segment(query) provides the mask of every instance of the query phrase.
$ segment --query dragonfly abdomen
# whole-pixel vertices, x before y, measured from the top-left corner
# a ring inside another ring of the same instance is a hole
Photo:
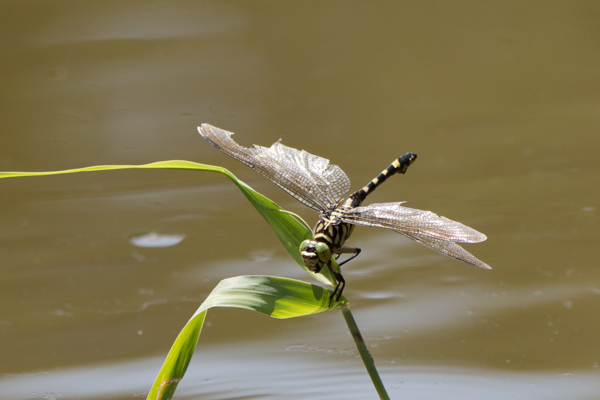
[[[355,192],[350,196],[353,200],[352,207],[356,207],[360,205],[364,199],[389,177],[397,173],[404,174],[409,166],[416,160],[417,156],[415,153],[407,153],[395,160],[385,169],[366,185],[362,188]]]

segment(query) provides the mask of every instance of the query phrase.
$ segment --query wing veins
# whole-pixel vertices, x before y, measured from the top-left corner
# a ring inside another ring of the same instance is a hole
[[[479,232],[458,222],[447,219],[431,212],[413,209],[401,206],[402,203],[378,203],[347,210],[342,210],[342,221],[350,224],[378,227],[392,230],[405,236],[442,254],[468,264],[484,269],[491,269],[491,267],[475,257],[454,242],[469,243],[474,243],[486,240],[486,236]]]
[[[352,224],[379,227],[410,235],[428,236],[452,242],[469,243],[477,243],[488,239],[485,235],[463,224],[438,215],[432,212],[403,207],[401,202],[394,203],[377,203],[343,211],[342,221]]]
[[[487,264],[478,259],[460,246],[455,243],[434,237],[422,235],[412,235],[402,232],[397,232],[431,249],[451,258],[482,269],[492,270],[492,268]]]
[[[234,134],[204,123],[198,130],[202,137],[215,147],[231,157],[245,164],[274,183],[293,197],[310,208],[320,212],[326,210],[329,204],[335,204],[349,190],[350,182],[347,176],[337,165],[331,164],[327,159],[313,155],[309,153],[285,146],[277,142],[269,148],[256,145],[252,148],[247,148],[236,143],[231,137]]]

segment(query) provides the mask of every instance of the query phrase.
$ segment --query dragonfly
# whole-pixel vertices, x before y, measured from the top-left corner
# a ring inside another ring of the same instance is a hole
[[[424,211],[403,206],[403,202],[378,203],[361,206],[366,197],[388,178],[397,173],[404,174],[417,157],[415,153],[407,153],[395,160],[365,186],[344,198],[351,186],[350,180],[340,167],[321,157],[283,145],[278,141],[268,148],[256,145],[252,148],[241,146],[232,139],[232,133],[208,124],[202,124],[198,129],[201,136],[213,146],[229,156],[243,163],[274,183],[297,200],[319,213],[319,219],[312,231],[312,239],[304,240],[298,249],[308,270],[318,274],[326,265],[338,282],[330,298],[339,301],[346,284],[339,267],[356,257],[361,252],[360,248],[344,246],[356,225],[368,226],[389,229],[440,253],[467,264],[484,269],[492,268],[480,260],[455,243],[477,243],[487,240],[486,236],[472,228],[429,211]],[[337,266],[332,261],[332,257],[337,258],[342,254],[352,254]]]

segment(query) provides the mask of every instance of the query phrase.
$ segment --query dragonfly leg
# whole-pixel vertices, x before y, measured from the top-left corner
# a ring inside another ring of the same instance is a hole
[[[334,268],[331,263],[327,263],[330,270],[333,274],[337,281],[338,282],[330,298],[329,305],[330,307],[334,297],[336,302],[339,301],[340,298],[345,287],[345,280],[340,272],[339,272],[335,269]]]
[[[345,247],[341,247],[335,251],[335,253],[336,251],[338,258],[340,254],[345,253],[353,253],[355,254],[350,257],[337,265],[341,266],[354,258],[360,254],[361,250],[360,248]],[[336,259],[337,261],[337,256]]]

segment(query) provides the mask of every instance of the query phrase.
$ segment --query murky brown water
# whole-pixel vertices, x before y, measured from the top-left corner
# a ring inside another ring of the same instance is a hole
[[[239,143],[269,145],[281,137],[284,144],[327,157],[346,171],[357,189],[403,152],[414,151],[420,156],[409,172],[378,189],[371,202],[400,201],[456,219],[489,235],[487,242],[466,248],[495,269],[485,272],[446,258],[390,232],[358,227],[349,244],[363,248],[363,254],[345,267],[346,293],[392,398],[449,399],[598,399],[600,391],[600,270],[597,260],[600,184],[600,6],[593,2],[325,2],[78,2],[12,2],[0,4],[0,122],[0,170],[54,170],[101,164],[138,164],[167,159],[184,159],[224,166],[284,207],[300,213],[312,224],[316,216],[263,178],[209,146],[196,134],[195,125],[205,122],[236,132]],[[181,171],[120,171],[0,181],[0,399],[130,398],[148,390],[177,333],[218,280],[240,274],[268,274],[310,280],[288,257],[267,225],[229,181],[219,175]],[[177,394],[185,398],[277,398],[362,399],[376,397],[340,315],[334,312],[283,322],[239,310],[212,310],[190,369]],[[151,231],[186,235],[177,246],[161,248],[133,247],[130,236]]]

